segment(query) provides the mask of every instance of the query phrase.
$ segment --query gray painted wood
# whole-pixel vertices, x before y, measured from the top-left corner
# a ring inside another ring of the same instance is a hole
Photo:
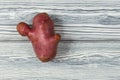
[[[101,25],[90,25],[88,26],[80,24],[82,25],[78,26],[73,26],[75,25],[71,26],[73,25],[67,26],[55,26],[55,30],[57,34],[58,33],[61,34],[62,38],[62,40],[69,40],[67,41],[72,40],[98,40],[96,41],[101,40],[109,40],[107,41],[112,40],[119,41],[120,39],[120,30],[119,25],[108,25],[110,26],[106,25],[107,26],[103,25],[105,26]],[[9,40],[29,40],[25,37],[21,37],[16,30],[16,26],[0,26],[0,41]]]
[[[120,80],[120,24],[120,0],[64,0],[26,0],[20,1],[22,0],[0,0],[0,80]],[[16,30],[16,26],[18,22],[24,21],[28,23],[30,25],[32,25],[32,19],[38,12],[47,12],[54,21],[55,23],[55,30],[56,32],[61,34],[62,36],[62,40],[59,45],[58,48],[58,53],[54,60],[51,61],[47,63],[43,63],[38,60],[35,55],[31,44],[28,40],[27,37],[23,37],[18,34]]]
[[[105,79],[109,80],[113,79],[118,80],[120,79],[120,42],[110,42],[112,41],[104,42],[98,42],[74,41],[76,42],[70,41],[61,41],[58,48],[58,53],[55,59],[54,60],[47,63],[42,63],[35,57],[34,52],[31,45],[32,44],[27,41],[23,42],[17,41],[13,41],[15,42],[1,42],[0,49],[1,47],[0,54],[0,78],[2,80],[18,80],[22,79],[27,80],[42,80],[40,79],[49,80],[82,80],[80,79],[89,80],[100,80],[98,79],[107,80]]]

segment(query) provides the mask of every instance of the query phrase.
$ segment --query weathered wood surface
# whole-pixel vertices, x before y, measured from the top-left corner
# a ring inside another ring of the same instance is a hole
[[[22,0],[0,0],[0,80],[120,80],[120,0],[65,0],[26,0],[20,1]],[[31,25],[33,16],[40,12],[47,12],[55,22],[55,30],[56,32],[61,34],[62,36],[62,40],[59,45],[58,48],[58,53],[56,57],[53,61],[46,63],[42,63],[36,58],[31,44],[26,37],[19,36],[16,30],[16,24],[19,22],[24,21]]]
[[[47,0],[43,1],[32,1],[25,0],[25,2],[19,1],[18,0],[10,1],[9,0],[5,1],[4,0],[0,2],[0,25],[4,25],[0,27],[1,32],[0,37],[3,35],[2,32],[5,32],[5,34],[14,34],[12,39],[16,38],[16,31],[15,27],[18,22],[24,21],[30,24],[31,26],[33,16],[40,12],[45,12],[49,13],[49,14],[54,21],[56,30],[59,33],[61,33],[63,41],[64,40],[120,40],[120,4],[119,6],[120,2],[119,0],[110,0],[100,1],[94,0],[90,1],[88,0],[82,1],[76,0],[72,2],[72,1],[68,3],[64,0],[60,1],[60,2],[52,0],[52,1]],[[4,37],[9,37],[6,35],[4,35]],[[10,30],[10,31],[8,30],[9,28]]]
[[[31,43],[30,43],[27,41],[22,42],[18,41],[14,41],[12,42],[1,42],[0,49],[1,47],[0,54],[0,79],[3,80],[17,80],[15,79],[22,80],[20,79],[29,80],[42,80],[40,79],[47,80],[82,80],[80,79],[87,80],[119,80],[120,78],[120,42],[110,42],[112,41],[106,42],[89,42],[83,41],[79,42],[75,41],[76,42],[66,41],[62,41],[59,46],[58,49],[58,53],[56,57],[53,61],[46,63],[42,63],[36,58],[32,49]]]

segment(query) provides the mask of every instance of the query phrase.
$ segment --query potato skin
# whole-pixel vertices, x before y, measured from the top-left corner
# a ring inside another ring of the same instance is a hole
[[[33,24],[31,29],[29,26],[29,25],[23,22],[20,22],[17,26],[17,30],[19,33],[20,34],[23,36],[27,36],[32,43],[33,47],[37,57],[43,62],[46,62],[52,60],[55,56],[57,52],[57,46],[61,38],[62,37],[58,34],[55,34],[54,28],[54,24],[53,22],[47,13],[40,13],[36,15],[33,19]]]

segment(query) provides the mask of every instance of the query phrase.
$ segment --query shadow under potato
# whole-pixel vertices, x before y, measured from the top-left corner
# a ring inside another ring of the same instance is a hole
[[[61,36],[61,40],[58,45],[56,57],[53,59],[53,62],[59,62],[61,58],[66,57],[66,54],[67,56],[70,49],[70,44],[73,42],[66,39],[65,38],[65,32],[64,34],[65,31],[63,27],[64,27],[66,26],[62,26],[64,22],[58,17],[60,16],[54,15],[50,15],[50,16],[54,22],[55,33],[59,33]],[[60,30],[56,30],[58,26],[59,28],[60,26]],[[60,23],[60,24],[59,25],[59,23]],[[58,59],[59,59],[59,60],[58,61]]]

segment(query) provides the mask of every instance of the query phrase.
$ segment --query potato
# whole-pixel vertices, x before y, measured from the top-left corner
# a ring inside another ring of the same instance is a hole
[[[29,25],[23,22],[20,22],[17,26],[17,30],[19,33],[20,34],[23,36],[27,36],[31,42],[32,44],[37,57],[43,62],[46,62],[51,60],[55,57],[57,50],[57,46],[61,38],[62,37],[58,34],[55,34],[54,28],[54,24],[53,22],[47,13],[40,13],[38,14],[34,17],[33,22],[32,28],[29,27]]]

